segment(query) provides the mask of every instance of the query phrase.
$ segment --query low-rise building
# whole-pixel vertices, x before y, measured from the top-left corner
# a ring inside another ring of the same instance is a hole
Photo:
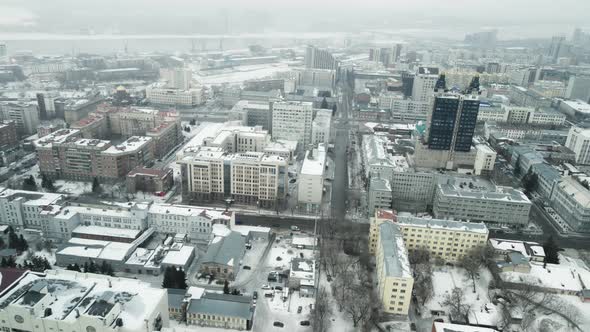
[[[495,254],[505,257],[510,253],[517,252],[530,261],[543,262],[545,259],[545,253],[542,245],[536,242],[532,242],[513,240],[495,238],[491,238],[488,240],[488,244]]]
[[[128,332],[146,332],[159,331],[169,323],[167,291],[165,289],[155,288],[148,283],[133,279],[121,278],[62,270],[48,270],[43,273],[27,272],[5,289],[0,298],[3,304],[0,310],[1,327],[6,330],[34,331],[47,332],[61,330],[84,330],[90,332],[102,332],[118,330]]]
[[[471,186],[468,183],[455,185],[453,184],[439,184],[437,187],[433,207],[433,213],[438,218],[452,218],[457,220],[472,221],[481,221],[493,223],[516,225],[522,226],[528,224],[529,218],[529,212],[532,204],[523,192],[509,187],[496,187],[492,190],[488,190]]]
[[[240,268],[240,263],[245,252],[245,239],[240,232],[230,231],[222,235],[216,235],[211,241],[204,256],[202,257],[199,271],[204,274],[212,275],[219,279],[234,280]]]
[[[138,166],[129,172],[126,176],[126,187],[128,193],[134,193],[140,191],[147,193],[156,193],[167,192],[174,185],[173,172],[171,168],[164,169],[146,168],[142,166]]]
[[[315,260],[300,258],[292,258],[290,265],[289,283],[288,288],[299,290],[300,296],[307,297],[312,297],[315,295],[316,279],[316,264]]]
[[[254,308],[252,305],[252,298],[249,296],[244,296],[225,294],[220,294],[209,292],[204,292],[199,296],[192,296],[187,309],[187,324],[199,326],[240,330],[249,330],[252,328],[254,313]]]
[[[551,197],[551,206],[555,211],[568,225],[574,232],[590,232],[590,192],[587,188],[587,184],[580,183],[586,179],[579,180],[571,175],[560,178],[554,187]]]

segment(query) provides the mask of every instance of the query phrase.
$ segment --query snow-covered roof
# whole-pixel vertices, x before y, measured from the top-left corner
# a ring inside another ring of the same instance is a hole
[[[384,266],[387,277],[398,277],[411,278],[412,274],[410,268],[408,257],[407,250],[403,241],[402,233],[399,226],[391,223],[385,222],[380,225],[380,232],[379,239],[383,252]]]
[[[102,152],[102,153],[107,154],[113,154],[117,155],[137,151],[145,145],[152,141],[152,137],[142,136],[134,136],[117,145],[112,146]]]
[[[294,236],[292,239],[292,245],[295,246],[301,245],[302,246],[315,246],[317,242],[315,238],[310,236],[306,237],[302,236]]]
[[[34,310],[30,311],[36,318],[51,321],[66,321],[71,323],[79,319],[78,315],[84,316],[89,320],[101,321],[108,326],[114,323],[115,318],[121,318],[126,329],[131,330],[139,330],[144,326],[145,322],[155,316],[161,299],[166,296],[166,289],[153,288],[150,284],[135,279],[119,278],[93,274],[88,274],[64,270],[46,270],[45,275],[29,272],[8,292],[2,295],[0,299],[0,309],[5,310],[9,306],[29,308],[36,305],[46,297],[51,295],[51,301],[45,301],[44,309],[51,308],[51,312],[44,310]],[[125,304],[117,307],[116,303]]]
[[[300,173],[302,175],[323,175],[326,161],[326,149],[324,144],[319,144],[317,149],[314,149],[306,152],[306,153]]]
[[[221,265],[236,266],[242,258],[245,250],[245,238],[240,233],[231,231],[230,233],[223,237],[219,236],[214,237],[201,261],[203,263],[213,263]]]
[[[571,266],[567,266],[551,264],[546,264],[546,268],[542,264],[532,262],[530,273],[512,272],[514,271],[502,272],[499,275],[501,279],[505,282],[517,283],[518,284],[524,283],[539,287],[562,291],[572,291],[577,292],[583,290],[583,285],[580,279],[581,274],[586,275],[590,272]]]
[[[501,239],[495,238],[490,238],[489,243],[493,249],[500,251],[509,251],[520,252],[523,256],[528,257],[534,256],[535,257],[545,257],[545,253],[543,247],[539,244],[535,242],[529,242],[514,240]]]
[[[161,264],[180,266],[184,267],[188,265],[194,254],[195,247],[183,245],[179,250],[169,250],[168,252],[162,261]]]
[[[231,231],[226,225],[220,224],[216,224],[212,225],[212,235],[220,237],[224,237],[230,234],[232,232]]]
[[[125,243],[95,240],[76,238],[71,238],[63,248],[56,253],[58,255],[67,255],[116,261],[123,261],[134,247],[134,245],[129,243]]]
[[[224,210],[226,209],[207,207],[208,208],[185,205],[167,204],[158,204],[156,203],[151,205],[149,209],[149,213],[154,214],[166,214],[182,216],[188,217],[197,216],[205,218],[211,220],[229,220],[233,212]]]
[[[369,167],[386,167],[399,172],[405,172],[409,167],[407,159],[403,156],[399,156],[393,155],[387,151],[387,146],[391,143],[387,136],[373,134],[375,135],[364,135],[362,139],[362,148],[364,152],[364,159]]]
[[[432,228],[479,233],[484,234],[488,234],[488,230],[485,223],[466,222],[450,220],[421,217],[411,215],[399,214],[397,217],[397,221],[402,227],[407,226],[428,228]]]
[[[26,203],[26,205],[36,206],[40,207],[44,206],[48,206],[60,201],[65,195],[60,194],[50,193],[45,193],[33,191],[20,190],[8,189],[0,186],[0,199],[7,199],[11,201],[15,199],[22,198]]]
[[[79,225],[71,232],[76,234],[97,235],[115,237],[122,238],[135,239],[141,232],[140,230],[128,229],[114,228],[110,227],[94,226],[89,226]]]
[[[243,236],[247,236],[251,233],[265,233],[269,234],[271,230],[269,227],[254,226],[240,225],[235,225],[233,226],[232,226],[231,230],[241,233]]]
[[[438,322],[434,322],[434,327],[433,332],[498,332],[497,330],[489,328],[478,327],[478,326],[463,325],[447,323]]]

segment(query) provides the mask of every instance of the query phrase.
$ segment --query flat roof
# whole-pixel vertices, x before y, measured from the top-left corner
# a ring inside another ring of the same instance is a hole
[[[430,218],[419,217],[410,215],[399,214],[397,217],[398,224],[403,225],[413,226],[415,227],[432,228],[447,230],[452,230],[488,234],[488,230],[485,223],[480,223],[468,222],[449,220]]]
[[[319,144],[318,148],[314,148],[313,150],[307,151],[301,168],[300,175],[316,175],[320,176],[324,174],[325,165],[326,161],[326,149],[324,144]]]
[[[139,149],[152,140],[152,137],[142,136],[133,136],[128,139],[122,143],[115,146],[111,146],[102,153],[109,154],[121,154],[135,151]]]
[[[80,225],[75,228],[71,233],[90,235],[97,235],[114,237],[132,239],[136,239],[141,232],[140,230],[127,229],[107,227],[97,226],[88,226]]]
[[[380,223],[380,233],[379,237],[380,243],[383,249],[384,268],[387,276],[393,277],[410,278],[412,275],[408,258],[408,254],[403,240],[402,233],[398,225],[389,222]]]
[[[178,250],[169,249],[164,259],[160,263],[163,264],[178,266],[187,266],[191,258],[194,257],[195,247],[184,245]]]

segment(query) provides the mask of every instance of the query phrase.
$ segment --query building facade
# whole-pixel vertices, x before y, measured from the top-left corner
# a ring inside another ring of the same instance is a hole
[[[272,137],[275,139],[281,139],[298,141],[303,147],[307,147],[312,141],[313,104],[310,102],[276,102],[272,104]]]

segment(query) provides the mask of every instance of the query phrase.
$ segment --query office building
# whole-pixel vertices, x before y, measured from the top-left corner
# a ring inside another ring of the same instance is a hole
[[[235,104],[231,112],[239,113],[243,113],[244,123],[248,126],[252,127],[257,126],[261,126],[261,128],[270,132],[272,131],[272,116],[270,104],[269,102],[260,102],[244,100],[241,100]]]
[[[434,92],[435,86],[437,81],[439,77],[439,69],[434,67],[419,67],[417,72],[413,79],[412,96],[412,100],[420,102],[429,102]]]
[[[36,133],[40,122],[39,113],[37,105],[33,103],[9,102],[0,103],[0,120],[14,121],[18,135],[21,137],[32,135]]]
[[[331,137],[331,132],[332,110],[326,109],[318,109],[315,113],[315,117],[312,123],[312,138],[311,142],[314,146],[318,146],[318,144],[325,144],[326,147],[330,143]]]
[[[541,126],[561,126],[565,123],[566,115],[562,113],[549,108],[541,108],[501,105],[501,107],[507,115],[505,122],[516,124],[527,124]]]
[[[560,217],[569,227],[573,232],[582,232],[586,233],[590,232],[590,191],[586,188],[588,181],[586,177],[566,176],[558,180],[554,187],[551,197],[551,206]]]
[[[183,91],[191,89],[192,73],[190,69],[186,68],[178,67],[180,68],[164,68],[160,69],[160,77],[167,81],[166,87],[169,88],[183,90]]]
[[[320,69],[337,70],[337,63],[333,55],[327,50],[321,49],[311,45],[306,45],[305,62],[305,67],[312,69]]]
[[[441,184],[437,185],[433,207],[433,212],[436,218],[450,218],[458,220],[471,221],[480,221],[494,223],[516,225],[524,226],[528,224],[531,203],[523,192],[509,187],[480,188],[470,182],[464,182],[457,184]]]
[[[178,107],[191,107],[200,105],[205,102],[204,91],[202,88],[198,87],[191,88],[187,90],[183,90],[166,88],[162,88],[150,86],[146,90],[146,97],[150,103],[158,105],[166,105]]]
[[[569,131],[565,145],[568,148],[572,150],[575,154],[575,160],[577,164],[590,164],[590,129],[578,127],[579,126],[572,126]]]
[[[299,175],[298,192],[298,205],[308,212],[317,212],[321,207],[324,191],[324,171],[326,164],[326,145],[320,143],[317,148],[314,148],[306,152],[305,158]]]
[[[21,228],[29,228],[41,226],[40,213],[53,205],[60,204],[65,197],[61,194],[45,193],[20,190],[16,190],[0,187],[0,222],[3,224]]]
[[[479,101],[477,96],[467,95],[449,94],[439,94],[435,97],[434,104],[432,111],[429,115],[429,124],[427,136],[428,145],[428,149],[433,150],[439,150],[465,152],[470,151],[479,109]]]
[[[162,234],[177,233],[185,234],[189,241],[199,241],[201,242],[210,240],[213,225],[218,224],[229,226],[233,224],[234,214],[230,211],[225,211],[225,209],[207,208],[202,208],[193,206],[166,204],[152,204],[148,209],[148,226],[154,228],[157,232]]]
[[[313,142],[312,141],[313,104],[309,102],[276,102],[272,104],[272,137],[275,139],[283,139],[287,140],[298,141],[304,149]]]
[[[334,89],[336,81],[336,71],[328,69],[321,69],[308,68],[304,69],[298,69],[294,70],[295,81],[296,85],[296,89],[301,90],[316,91],[331,91]]]
[[[0,310],[1,326],[3,330],[36,331],[44,332],[82,330],[90,332],[104,332],[116,330],[128,332],[146,332],[159,331],[169,323],[167,290],[159,288],[155,288],[148,283],[133,279],[109,277],[101,275],[62,270],[47,270],[43,273],[25,272],[19,277],[9,281],[0,298],[4,304]]]
[[[172,187],[174,183],[173,174],[173,170],[170,168],[161,169],[155,168],[147,168],[142,166],[138,166],[126,175],[126,184],[127,192],[130,193],[143,192],[144,194],[151,193],[159,194],[168,192]]]
[[[219,200],[230,198],[240,203],[263,206],[275,206],[285,200],[287,181],[287,161],[281,157],[266,154],[262,152],[252,152],[231,154],[224,152],[222,148],[216,147],[204,147],[186,151],[178,158],[178,162],[181,166],[183,200],[192,202]]]
[[[15,121],[11,120],[0,120],[0,151],[7,151],[18,146],[18,139],[16,126]]]
[[[379,225],[378,237],[375,254],[376,259],[377,293],[380,299],[384,311],[391,314],[407,315],[411,301],[413,285],[414,281],[410,267],[407,250],[404,243],[403,234],[398,225],[388,222],[384,222]]]
[[[587,102],[590,100],[590,76],[576,75],[570,77],[566,88],[565,97],[568,99],[574,100],[578,99]]]
[[[546,54],[549,59],[550,59],[551,63],[557,63],[557,61],[563,48],[565,41],[565,36],[553,36],[550,44]]]
[[[203,141],[202,146],[213,147],[221,147],[225,152],[232,153],[259,152],[263,151],[265,147],[269,144],[271,137],[267,130],[263,130],[260,126],[255,127],[239,126],[227,126],[222,128],[213,136],[204,138]]]

